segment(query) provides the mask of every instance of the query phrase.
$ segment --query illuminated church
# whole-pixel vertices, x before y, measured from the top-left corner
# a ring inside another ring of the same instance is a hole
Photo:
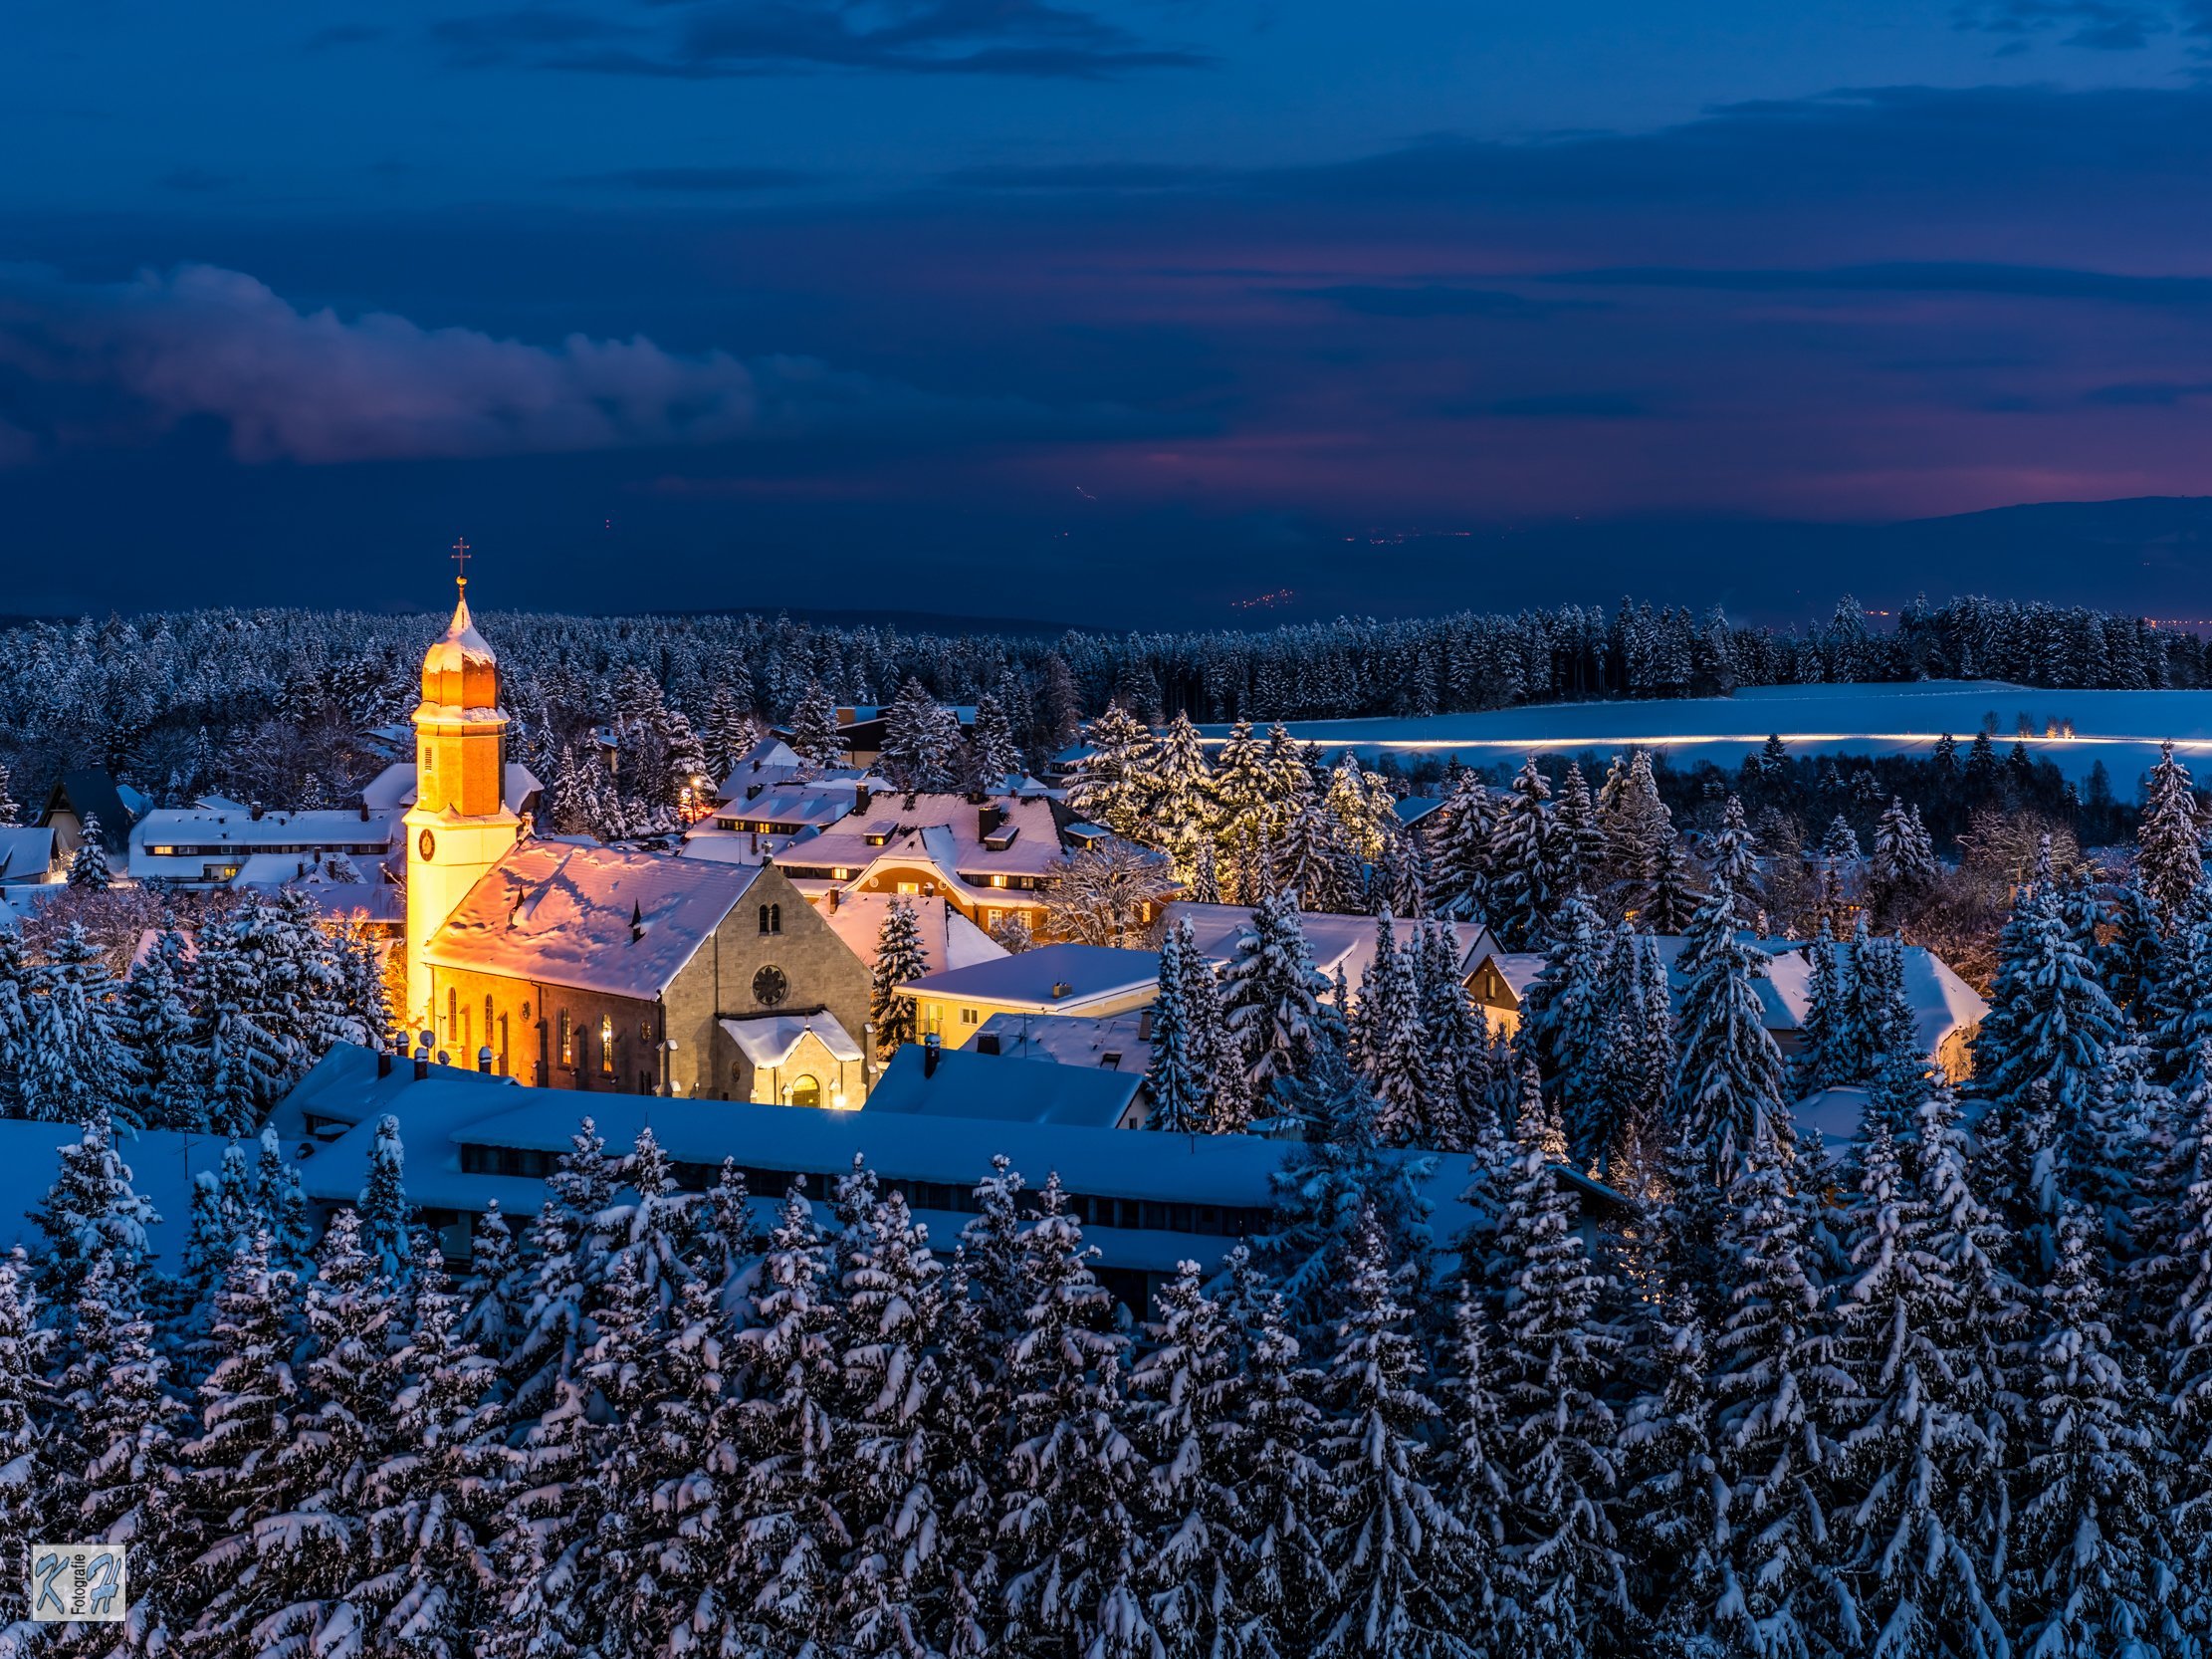
[[[871,1084],[868,969],[779,870],[606,847],[584,838],[542,836],[502,800],[506,739],[497,656],[470,618],[465,576],[451,624],[424,656],[421,701],[414,713],[417,799],[406,817],[406,1026],[454,1059],[540,1087],[857,1107]]]

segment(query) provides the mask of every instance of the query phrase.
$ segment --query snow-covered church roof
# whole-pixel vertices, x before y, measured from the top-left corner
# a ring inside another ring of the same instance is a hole
[[[519,843],[476,883],[428,944],[426,958],[437,966],[529,979],[641,1000],[653,998],[666,989],[759,877],[760,868],[550,840]]]

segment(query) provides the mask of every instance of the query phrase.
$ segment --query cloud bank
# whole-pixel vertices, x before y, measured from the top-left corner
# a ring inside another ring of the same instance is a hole
[[[17,381],[16,403],[45,414],[40,443],[15,428],[0,428],[0,462],[23,462],[45,445],[124,441],[201,417],[223,422],[236,460],[309,464],[505,456],[921,430],[972,436],[1112,429],[1122,418],[1109,408],[1057,411],[1017,398],[948,398],[798,356],[672,354],[641,335],[623,341],[572,334],[555,346],[534,345],[462,327],[425,328],[403,316],[373,311],[349,320],[329,309],[302,311],[250,275],[213,266],[189,265],[116,284],[74,284],[44,269],[0,265],[0,386]]]

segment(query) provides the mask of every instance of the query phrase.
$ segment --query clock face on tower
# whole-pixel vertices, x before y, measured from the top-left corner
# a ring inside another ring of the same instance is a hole
[[[752,989],[756,1002],[765,1007],[779,1006],[787,997],[789,988],[786,977],[780,968],[770,964],[761,968],[753,978]]]
[[[433,861],[435,849],[435,839],[432,830],[425,828],[420,832],[418,839],[418,848],[421,859],[426,862]]]

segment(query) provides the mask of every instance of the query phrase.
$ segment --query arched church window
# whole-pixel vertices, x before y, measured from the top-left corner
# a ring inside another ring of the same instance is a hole
[[[599,1069],[604,1074],[612,1075],[615,1068],[615,1032],[611,1016],[603,1015],[600,1024],[599,1038],[600,1046],[600,1057]]]
[[[818,1079],[810,1073],[802,1073],[790,1084],[789,1099],[792,1105],[818,1107],[821,1103],[821,1088]]]

